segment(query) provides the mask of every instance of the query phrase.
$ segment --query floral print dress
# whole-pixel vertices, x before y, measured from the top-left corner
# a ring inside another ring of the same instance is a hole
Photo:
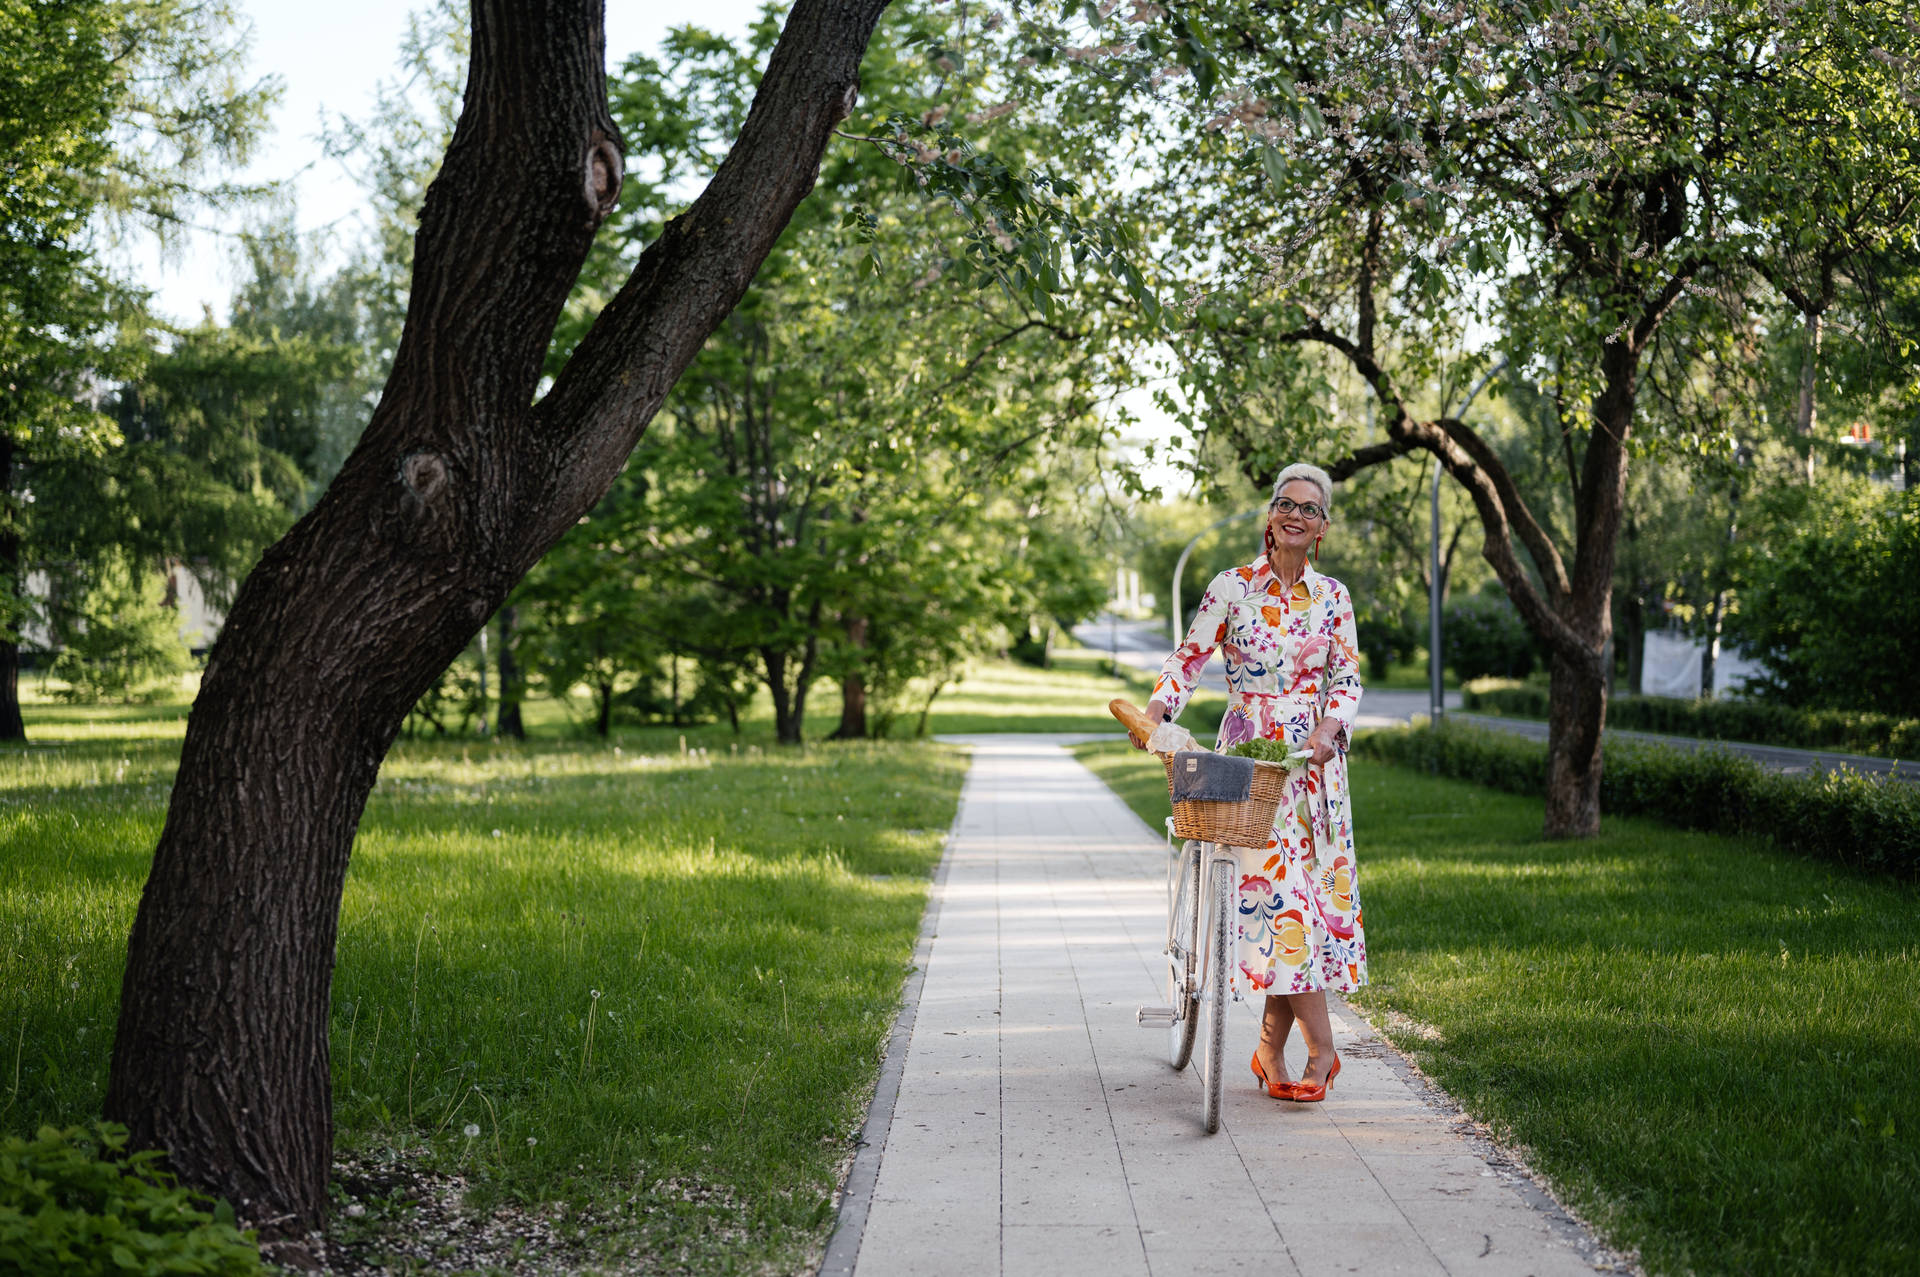
[[[1366,953],[1353,841],[1346,752],[1362,691],[1353,606],[1345,586],[1309,566],[1291,592],[1274,577],[1263,555],[1250,564],[1223,572],[1212,580],[1186,638],[1164,664],[1152,694],[1177,718],[1216,647],[1223,651],[1230,702],[1217,737],[1219,750],[1256,738],[1279,740],[1299,749],[1323,716],[1340,722],[1335,756],[1324,765],[1293,770],[1265,851],[1239,848],[1238,941],[1232,981],[1235,996],[1354,990],[1367,983]]]

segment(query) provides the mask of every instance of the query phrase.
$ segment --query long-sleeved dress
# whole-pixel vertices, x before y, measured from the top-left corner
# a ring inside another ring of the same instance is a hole
[[[1234,995],[1306,993],[1331,988],[1347,993],[1367,983],[1367,963],[1353,838],[1346,752],[1362,690],[1353,605],[1343,584],[1309,567],[1290,592],[1278,582],[1263,557],[1214,577],[1185,639],[1165,662],[1152,694],[1178,716],[1216,646],[1223,654],[1231,702],[1217,734],[1219,750],[1256,738],[1279,740],[1300,748],[1323,716],[1341,723],[1334,757],[1324,765],[1293,770],[1266,850],[1240,849],[1238,942],[1233,974]]]

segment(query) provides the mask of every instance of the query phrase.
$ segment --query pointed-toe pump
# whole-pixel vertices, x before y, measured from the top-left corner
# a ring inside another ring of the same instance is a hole
[[[1285,1097],[1298,1102],[1318,1102],[1324,1100],[1341,1068],[1341,1061],[1336,1053],[1331,1067],[1324,1081],[1316,1085],[1304,1082],[1291,1084],[1290,1094]]]
[[[1271,1098],[1282,1099],[1292,1098],[1292,1093],[1296,1084],[1289,1081],[1269,1081],[1256,1052],[1251,1061],[1252,1072]]]

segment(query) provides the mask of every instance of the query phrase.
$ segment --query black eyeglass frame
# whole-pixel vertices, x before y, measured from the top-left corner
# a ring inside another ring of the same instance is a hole
[[[1270,505],[1269,514],[1276,512],[1283,514],[1298,512],[1310,519],[1318,520],[1324,518],[1327,512],[1323,506],[1313,502],[1297,503],[1288,498],[1281,497],[1274,500]]]

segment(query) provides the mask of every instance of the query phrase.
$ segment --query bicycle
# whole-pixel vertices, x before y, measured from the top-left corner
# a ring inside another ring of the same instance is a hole
[[[1229,981],[1237,903],[1237,846],[1265,847],[1284,785],[1285,767],[1259,761],[1252,793],[1244,803],[1177,802],[1167,822],[1167,1005],[1139,1007],[1135,1020],[1143,1027],[1166,1027],[1168,1063],[1177,1071],[1187,1068],[1197,1045],[1201,1051],[1197,1070],[1202,1084],[1203,1128],[1208,1134],[1218,1131],[1225,1070],[1225,1040],[1228,1009],[1234,999]],[[1152,727],[1143,713],[1123,700],[1114,700],[1109,709],[1143,748]],[[1168,769],[1171,800],[1173,755],[1158,755]]]

